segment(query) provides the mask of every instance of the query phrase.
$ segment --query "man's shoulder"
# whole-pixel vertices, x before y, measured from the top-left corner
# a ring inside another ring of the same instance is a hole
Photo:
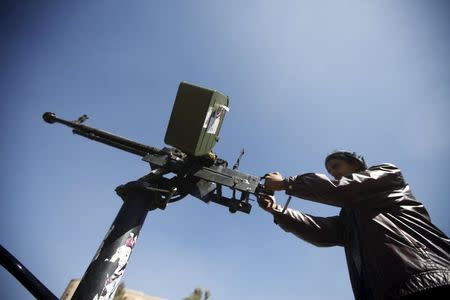
[[[395,165],[391,163],[383,163],[381,164],[375,165],[368,168],[368,171],[381,171],[391,173],[398,173],[402,171]]]

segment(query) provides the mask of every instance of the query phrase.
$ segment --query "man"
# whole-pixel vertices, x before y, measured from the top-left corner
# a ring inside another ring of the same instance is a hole
[[[396,299],[450,299],[450,241],[446,235],[431,223],[430,217],[423,205],[414,198],[399,169],[391,164],[383,164],[367,168],[363,157],[347,151],[336,151],[328,156],[325,161],[326,170],[336,179],[331,181],[326,175],[309,173],[284,179],[279,172],[267,174],[265,181],[265,190],[270,191],[285,190],[287,194],[325,204],[341,207],[340,216],[324,217],[314,217],[289,208],[283,213],[281,207],[277,205],[273,196],[260,196],[259,205],[274,216],[274,222],[285,230],[310,243],[319,247],[336,246],[344,246],[355,299],[369,299],[373,300]]]

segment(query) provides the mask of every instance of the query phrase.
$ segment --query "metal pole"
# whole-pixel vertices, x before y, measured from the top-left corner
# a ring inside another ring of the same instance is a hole
[[[144,222],[149,209],[154,208],[152,203],[154,203],[159,195],[157,193],[146,188],[146,182],[134,181],[118,187],[116,191],[124,202],[122,206],[93,259],[86,271],[81,281],[72,298],[74,300],[88,300],[113,299],[114,295],[125,270],[128,260],[135,245],[141,228]]]
[[[19,261],[9,252],[2,246],[0,244],[0,261],[1,265],[13,275],[36,299],[57,300],[58,298],[41,282]]]

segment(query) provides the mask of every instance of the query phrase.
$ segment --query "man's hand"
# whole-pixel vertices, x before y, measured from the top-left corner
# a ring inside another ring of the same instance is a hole
[[[284,190],[287,188],[286,183],[283,178],[281,174],[278,172],[271,172],[273,173],[268,173],[265,177],[265,181],[264,186],[267,191],[277,191]]]
[[[273,213],[277,211],[277,206],[276,201],[274,196],[272,196],[264,194],[260,194],[258,198],[258,203],[261,208],[268,212],[273,214]]]

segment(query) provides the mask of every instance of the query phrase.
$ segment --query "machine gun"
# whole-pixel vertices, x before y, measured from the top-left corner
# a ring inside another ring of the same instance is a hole
[[[142,160],[150,164],[151,172],[140,179],[148,184],[148,188],[156,192],[158,196],[151,209],[157,208],[164,209],[167,204],[180,200],[189,194],[207,203],[212,202],[228,207],[230,212],[240,211],[249,214],[252,206],[249,202],[249,195],[263,192],[263,186],[259,184],[262,178],[237,171],[243,151],[232,169],[228,168],[228,163],[212,152],[212,148],[218,139],[218,135],[225,113],[228,109],[228,98],[219,92],[182,82],[179,87],[166,134],[165,142],[177,147],[159,149],[130,140],[83,124],[88,118],[85,114],[73,122],[59,118],[53,113],[47,112],[43,114],[43,119],[50,124],[59,123],[72,128],[73,133],[108,145],[142,157]],[[231,189],[231,198],[223,195],[223,186]],[[166,174],[175,175],[169,178],[165,177]]]
[[[189,195],[196,197],[207,203],[212,202],[228,207],[230,212],[251,213],[250,195],[269,194],[260,183],[262,178],[237,171],[243,151],[232,168],[228,168],[228,163],[213,153],[212,148],[218,140],[218,136],[225,114],[228,110],[228,97],[217,91],[182,82],[179,87],[164,141],[171,147],[159,149],[124,138],[83,124],[88,118],[85,114],[73,122],[58,117],[50,112],[43,113],[43,119],[50,124],[59,123],[72,128],[73,133],[108,145],[139,156],[151,166],[151,172],[137,180],[129,182],[116,188],[116,192],[123,200],[122,206],[73,295],[72,300],[96,299],[112,299],[122,276],[148,212],[156,208],[165,209],[168,204],[179,200]],[[11,254],[0,245],[0,263],[12,274],[38,299],[58,299]],[[227,197],[223,193],[223,186],[231,190],[231,196]]]

